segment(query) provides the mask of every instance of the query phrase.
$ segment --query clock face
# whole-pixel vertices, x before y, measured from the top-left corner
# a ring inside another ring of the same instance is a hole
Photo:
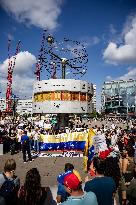
[[[46,79],[53,78],[61,78],[62,76],[62,67],[65,67],[65,74],[66,78],[79,78],[83,76],[86,73],[87,69],[88,55],[86,51],[86,49],[83,44],[78,41],[74,41],[67,38],[65,38],[61,41],[56,41],[53,36],[47,34],[47,32],[44,32],[42,38],[41,47],[38,58],[39,68],[40,66],[40,72],[44,72],[43,78],[48,78]]]

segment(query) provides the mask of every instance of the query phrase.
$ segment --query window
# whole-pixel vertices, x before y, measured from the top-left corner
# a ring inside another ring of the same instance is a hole
[[[63,91],[61,95],[62,95],[61,98],[62,96],[62,100],[66,101],[70,101],[71,100],[71,96],[70,92],[67,92]]]
[[[80,96],[80,101],[86,101],[86,93],[81,93]]]
[[[79,101],[79,92],[75,92],[71,94],[71,100],[75,101]]]

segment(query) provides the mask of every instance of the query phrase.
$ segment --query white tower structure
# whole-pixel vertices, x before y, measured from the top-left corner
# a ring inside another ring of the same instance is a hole
[[[93,85],[85,81],[72,79],[50,79],[48,80],[44,80],[35,82],[33,92],[33,113],[42,114],[50,113],[54,114],[65,113],[80,113],[78,114],[87,113],[91,113],[92,111],[92,103],[93,89]]]

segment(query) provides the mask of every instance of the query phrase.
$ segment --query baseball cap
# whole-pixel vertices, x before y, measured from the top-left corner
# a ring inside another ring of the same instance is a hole
[[[73,172],[66,175],[64,178],[63,184],[67,187],[73,190],[77,190],[77,189],[82,183],[81,178],[79,174],[76,170],[73,170]]]
[[[65,176],[66,176],[74,171],[70,170],[69,170],[66,172],[58,175],[57,179],[58,183],[63,184]]]

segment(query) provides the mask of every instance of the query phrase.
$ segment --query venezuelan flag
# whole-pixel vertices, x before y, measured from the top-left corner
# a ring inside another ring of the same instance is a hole
[[[94,149],[93,140],[93,136],[95,136],[96,135],[93,129],[91,128],[90,127],[88,134],[88,139],[87,137],[84,151],[83,165],[84,163],[84,171],[88,171],[88,164],[92,159],[94,155]]]
[[[88,133],[80,132],[72,132],[74,133],[65,134],[67,133],[55,135],[43,135],[43,133],[40,137],[40,140],[41,144],[40,149],[43,151],[53,151],[62,150],[60,151],[67,150],[73,150],[84,151],[85,147],[86,141],[88,138]]]

